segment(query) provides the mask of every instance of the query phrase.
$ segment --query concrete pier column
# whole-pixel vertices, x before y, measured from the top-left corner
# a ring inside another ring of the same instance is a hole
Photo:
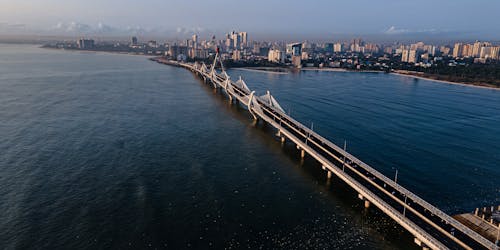
[[[322,166],[322,169],[325,170],[326,170],[326,168],[323,164]]]
[[[305,150],[302,149],[301,152],[301,158],[304,158],[305,156]]]
[[[474,213],[477,217],[479,214],[479,208],[476,208]]]
[[[281,138],[281,143],[285,143],[286,139],[283,135]]]
[[[329,171],[327,173],[327,178],[330,179],[332,178],[332,173],[333,172]]]
[[[370,202],[369,201],[365,199],[364,204],[365,208],[369,208],[370,204]]]

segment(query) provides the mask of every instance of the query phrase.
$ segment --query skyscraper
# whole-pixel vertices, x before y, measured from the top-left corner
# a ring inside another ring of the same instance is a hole
[[[335,44],[334,45],[334,52],[342,52],[343,50],[343,48],[342,43],[337,43]]]
[[[248,37],[247,32],[240,32],[241,40],[242,46],[244,47],[248,46]]]
[[[454,46],[453,52],[453,56],[454,58],[461,57],[463,52],[463,44],[461,43],[456,43]]]
[[[409,60],[409,50],[407,49],[403,49],[402,51],[402,55],[401,62],[408,62]]]
[[[301,66],[302,47],[302,44],[300,43],[294,43],[296,44],[292,44],[292,63],[295,67],[300,68]]]

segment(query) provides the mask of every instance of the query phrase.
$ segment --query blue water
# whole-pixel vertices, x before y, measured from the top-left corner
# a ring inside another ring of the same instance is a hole
[[[500,102],[500,90],[448,84],[383,73],[323,72],[309,71],[298,74],[276,74],[233,70],[231,74],[244,75],[250,87],[261,91],[270,90],[287,112],[306,125],[312,125],[315,131],[342,146],[346,140],[348,151],[386,175],[393,178],[398,169],[398,182],[450,214],[472,211],[476,207],[500,204]]]
[[[0,44],[0,245],[0,249],[159,249],[284,248],[397,249],[414,247],[411,236],[396,224],[375,209],[365,210],[353,191],[335,177],[330,184],[311,158],[302,163],[292,144],[281,147],[269,127],[254,124],[244,108],[230,105],[226,98],[198,80],[187,70],[157,64],[139,56],[75,52],[41,49],[34,46]],[[305,124],[314,123],[314,130],[340,145],[346,140],[349,151],[390,177],[399,168],[398,182],[449,213],[469,211],[476,206],[500,203],[500,171],[496,164],[500,157],[500,91],[441,84],[391,75],[321,72],[281,75],[233,70],[230,75],[242,74],[250,87],[263,92],[269,88],[285,109]]]

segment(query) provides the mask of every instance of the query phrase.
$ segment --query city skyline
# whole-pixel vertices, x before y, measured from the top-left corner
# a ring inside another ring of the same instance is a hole
[[[360,35],[376,37],[382,39],[420,38],[469,39],[496,40],[500,38],[500,27],[495,17],[495,10],[500,9],[500,3],[486,0],[475,1],[473,6],[466,1],[441,1],[437,2],[426,0],[417,3],[390,0],[374,2],[370,1],[351,2],[331,1],[317,1],[307,4],[295,1],[285,3],[276,1],[233,2],[222,0],[210,2],[196,1],[192,2],[172,1],[167,2],[152,0],[140,5],[129,0],[100,2],[93,0],[82,2],[66,2],[59,0],[52,0],[41,2],[30,0],[19,2],[0,0],[0,35],[49,35],[72,36],[91,35],[114,36],[138,35],[171,38],[179,38],[196,33],[201,36],[220,35],[230,30],[245,30],[253,34],[253,39],[325,39],[332,36],[350,36]]]

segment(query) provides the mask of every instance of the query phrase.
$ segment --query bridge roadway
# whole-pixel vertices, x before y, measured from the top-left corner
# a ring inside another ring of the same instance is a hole
[[[446,214],[377,171],[368,165],[300,123],[285,113],[269,92],[263,96],[255,96],[255,92],[250,90],[241,79],[234,83],[226,73],[221,62],[222,73],[218,73],[215,69],[218,55],[216,55],[215,61],[209,70],[205,64],[192,64],[171,62],[167,64],[173,64],[191,70],[207,83],[211,83],[216,88],[224,89],[226,93],[231,100],[235,99],[246,106],[255,119],[261,119],[276,128],[283,142],[287,139],[296,144],[303,158],[306,153],[321,163],[330,179],[332,172],[359,193],[359,198],[365,200],[365,207],[373,204],[407,230],[414,235],[416,243],[424,248],[439,249],[485,249],[498,250],[499,247]]]

